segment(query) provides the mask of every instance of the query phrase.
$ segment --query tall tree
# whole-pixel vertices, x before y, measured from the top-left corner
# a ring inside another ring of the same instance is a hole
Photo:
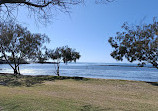
[[[77,62],[75,61],[81,57],[81,56],[78,51],[77,53],[76,50],[68,47],[69,46],[64,46],[62,47],[58,47],[54,50],[50,50],[46,52],[46,53],[50,59],[54,60],[56,64],[56,75],[59,76],[60,76],[59,73],[60,63],[63,62],[66,64],[69,62],[73,62],[71,61]]]
[[[9,23],[1,23],[0,28],[0,54],[2,58],[6,60],[6,61],[11,67],[14,71],[15,76],[16,75],[20,74],[19,67],[20,62],[21,64],[21,60],[35,60],[38,56],[39,52],[42,50],[44,43],[49,42],[49,38],[44,34],[36,34],[32,33],[26,28],[25,28],[18,24],[16,24],[12,22],[7,22]],[[13,65],[11,64],[12,62],[13,64]]]
[[[110,37],[109,42],[114,49],[114,50],[111,54],[112,57],[117,60],[121,60],[122,61],[125,57],[129,62],[138,61],[143,65],[145,63],[151,63],[154,67],[158,68],[158,22],[155,20],[154,19],[152,24],[144,25],[137,25],[134,27],[130,27],[126,22],[122,27],[124,30],[124,32],[117,32],[115,37]]]

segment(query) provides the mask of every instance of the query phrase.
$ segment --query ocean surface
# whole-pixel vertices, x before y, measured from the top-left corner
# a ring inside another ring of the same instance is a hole
[[[137,67],[137,65],[136,64],[132,64],[108,63],[70,63],[66,65],[61,63],[60,68],[60,75],[63,76],[75,76],[92,78],[111,79],[133,80],[139,81],[158,82],[158,69],[154,68],[153,69],[151,65],[147,65],[146,67]],[[21,74],[26,75],[55,75],[55,65],[53,64],[24,64],[20,65],[20,70]],[[11,67],[9,65],[5,64],[0,64],[0,73],[13,73],[13,71]]]

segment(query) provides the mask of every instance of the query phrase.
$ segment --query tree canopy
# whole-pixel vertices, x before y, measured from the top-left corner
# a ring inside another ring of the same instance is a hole
[[[117,32],[115,37],[111,37],[109,38],[109,42],[114,49],[114,50],[111,54],[112,57],[117,60],[121,60],[122,61],[125,57],[129,62],[138,61],[143,65],[145,63],[151,63],[154,67],[158,68],[158,23],[155,19],[152,24],[137,25],[134,27],[130,27],[126,22],[122,27],[124,30],[124,32]]]
[[[28,29],[21,26],[21,25],[13,23],[14,22],[9,22],[7,23],[1,23],[0,26],[0,55],[2,59],[6,60],[9,65],[13,68],[14,72],[14,74],[18,74],[20,73],[18,69],[19,69],[19,65],[21,62],[19,61],[26,60],[36,60],[38,56],[40,51],[42,50],[44,46],[43,45],[44,43],[49,42],[49,38],[44,34],[38,34],[31,33]],[[10,64],[13,63],[14,65]]]
[[[47,59],[48,61],[48,56],[45,54],[41,52],[43,51],[39,51],[37,55],[38,55],[37,58],[37,63],[45,63],[46,61]],[[46,48],[46,50],[47,50],[47,49]]]
[[[55,60],[57,66],[56,73],[59,77],[59,65],[62,61],[63,62],[66,64],[69,62],[73,62],[71,61],[77,62],[75,61],[81,57],[81,56],[78,51],[77,53],[76,50],[68,47],[69,46],[65,46],[61,47],[57,47],[56,49],[47,51],[46,53],[50,59]]]

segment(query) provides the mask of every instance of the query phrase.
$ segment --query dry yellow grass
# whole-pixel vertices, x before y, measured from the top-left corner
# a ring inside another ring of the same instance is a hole
[[[23,87],[25,86],[17,87],[12,87],[0,86],[0,110],[2,110],[2,106],[4,111],[105,111],[158,111],[158,86],[143,82],[130,81],[116,80],[91,79],[86,81],[81,80],[77,81],[77,80],[68,79],[64,80],[46,81],[41,84],[35,85],[32,87]]]

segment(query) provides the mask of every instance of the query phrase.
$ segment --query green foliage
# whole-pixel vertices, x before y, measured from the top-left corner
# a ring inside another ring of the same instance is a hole
[[[122,62],[123,58],[125,58],[130,62],[137,61],[142,62],[138,65],[143,66],[145,62],[151,63],[154,67],[158,68],[158,23],[155,19],[152,24],[145,25],[141,26],[138,25],[132,28],[126,23],[121,27],[126,31],[122,32],[117,32],[115,37],[111,37],[109,38],[109,42],[114,49],[114,50],[111,54],[112,57],[117,60],[121,60]],[[140,65],[141,64],[143,65]]]
[[[81,57],[82,56],[78,53],[80,52],[76,52],[75,49],[69,48],[68,46],[65,46],[61,47],[57,47],[56,49],[52,50],[46,51],[46,54],[50,59],[55,60],[55,61],[57,65],[56,73],[57,72],[56,74],[59,76],[59,65],[62,61],[63,62],[66,64],[69,62],[73,62],[71,61],[77,62],[75,61]]]
[[[16,72],[17,74],[17,68],[19,68],[20,61],[31,60],[36,60],[37,57],[43,48],[43,44],[49,42],[49,38],[44,34],[36,34],[32,33],[25,28],[18,24],[13,23],[15,22],[10,21],[6,23],[0,23],[0,52],[1,58],[5,59],[9,65],[13,68],[15,74]],[[12,62],[14,65],[14,66],[11,64]]]
[[[47,58],[48,59],[47,55],[42,53],[42,51],[39,51],[37,58],[38,63],[42,63],[46,62]]]
[[[71,61],[77,62],[75,61],[81,57],[82,56],[78,53],[80,52],[76,52],[75,49],[69,48],[68,46],[64,46],[62,47],[58,47],[54,50],[49,50],[47,53],[47,54],[51,59],[56,60],[57,60],[58,64],[59,63],[63,61],[64,63],[73,62]]]

